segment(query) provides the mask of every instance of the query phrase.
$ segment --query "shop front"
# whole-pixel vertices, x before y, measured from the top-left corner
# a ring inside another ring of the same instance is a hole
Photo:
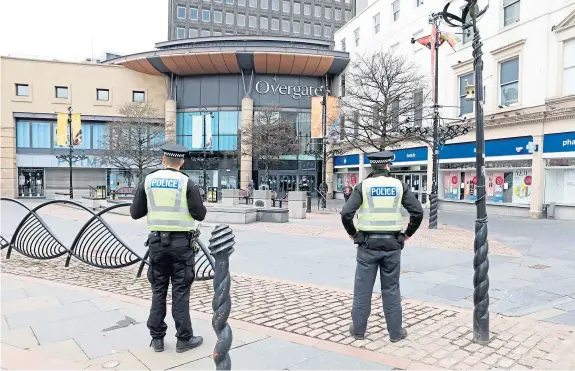
[[[486,199],[488,206],[488,211],[497,214],[529,216],[533,180],[531,154],[529,150],[534,139],[530,136],[522,137],[489,140],[485,141],[486,169]],[[477,198],[477,180],[475,166],[475,142],[448,144],[440,148],[439,157],[440,166],[439,189],[440,207],[451,210],[470,210],[475,207],[475,202]]]
[[[543,144],[543,156],[545,163],[545,180],[544,203],[548,205],[548,215],[551,211],[549,205],[553,205],[554,211],[553,217],[557,219],[571,220],[575,220],[575,132],[545,134]]]

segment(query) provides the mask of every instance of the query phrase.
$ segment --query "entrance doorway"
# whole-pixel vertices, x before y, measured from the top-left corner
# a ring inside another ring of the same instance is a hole
[[[285,172],[279,171],[270,171],[269,177],[267,183],[265,181],[265,171],[261,170],[258,173],[258,189],[268,189],[276,192],[278,198],[283,198],[288,192],[302,190],[302,185],[306,180],[309,188],[312,193],[317,188],[316,177],[315,173],[297,173],[286,171]]]
[[[391,175],[405,183],[419,201],[424,204],[427,202],[427,174],[423,173],[394,173]]]
[[[44,169],[36,168],[18,168],[18,191],[19,197],[45,197],[45,192]]]

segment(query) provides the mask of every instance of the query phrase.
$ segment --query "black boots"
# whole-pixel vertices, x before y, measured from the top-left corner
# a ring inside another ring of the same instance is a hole
[[[391,338],[390,336],[390,341],[394,343],[397,342],[398,342],[406,338],[408,334],[407,335],[407,331],[403,328],[402,327],[401,333],[399,338]]]
[[[365,334],[358,334],[354,332],[353,323],[351,326],[350,324],[349,332],[352,337],[357,340],[364,340],[365,338]]]
[[[152,339],[150,345],[156,353],[157,352],[163,352],[164,350],[164,340],[162,339]]]
[[[186,341],[178,339],[177,342],[176,347],[176,351],[177,353],[181,353],[190,350],[199,346],[203,343],[203,338],[200,336],[195,336],[190,339]]]

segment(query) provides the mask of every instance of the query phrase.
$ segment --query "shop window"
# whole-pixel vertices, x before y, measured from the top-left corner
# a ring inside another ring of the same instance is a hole
[[[51,148],[51,124],[47,122],[31,122],[31,138],[32,136],[31,147],[34,148]]]
[[[563,69],[563,95],[571,95],[575,94],[575,38],[564,42]]]
[[[360,172],[347,172],[345,173],[335,173],[334,189],[338,192],[343,192],[343,188],[348,185],[349,185],[354,188],[358,181],[359,173]]]
[[[44,169],[22,168],[18,168],[18,192],[20,197],[45,197],[44,188]]]
[[[519,58],[515,58],[510,60],[500,63],[500,101],[502,106],[507,106],[514,104],[518,102],[519,74]]]
[[[106,127],[105,124],[93,124],[92,127],[92,148],[95,149],[104,149],[103,145]]]
[[[545,169],[545,203],[549,203],[553,202],[559,204],[575,205],[575,168],[571,167],[566,169]]]
[[[465,75],[459,76],[459,117],[473,112],[473,105],[474,101],[465,100],[466,94],[467,96],[466,89],[466,85],[474,85],[474,71]]]
[[[16,94],[16,96],[25,97],[29,96],[29,85],[27,84],[15,84]]]
[[[503,0],[503,12],[504,18],[503,22],[504,26],[506,26],[520,21],[520,0]]]
[[[18,121],[16,127],[17,147],[20,148],[30,148],[30,144],[31,140],[30,135],[30,124],[31,123],[27,122]]]

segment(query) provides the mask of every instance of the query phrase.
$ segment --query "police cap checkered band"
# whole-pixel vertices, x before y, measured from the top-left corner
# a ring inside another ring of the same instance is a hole
[[[188,153],[188,149],[184,146],[177,144],[167,144],[161,147],[163,152],[164,156],[172,158],[178,158],[182,159],[185,158],[186,154]]]
[[[180,153],[168,152],[164,152],[164,155],[167,157],[180,158],[184,158],[184,155],[186,154]]]
[[[369,159],[370,163],[377,164],[386,164],[391,162],[394,161],[395,157],[394,153],[390,151],[380,151],[382,152],[372,153],[367,155],[368,160]]]
[[[386,160],[370,160],[370,163],[375,164],[383,164],[392,162],[391,158]]]

